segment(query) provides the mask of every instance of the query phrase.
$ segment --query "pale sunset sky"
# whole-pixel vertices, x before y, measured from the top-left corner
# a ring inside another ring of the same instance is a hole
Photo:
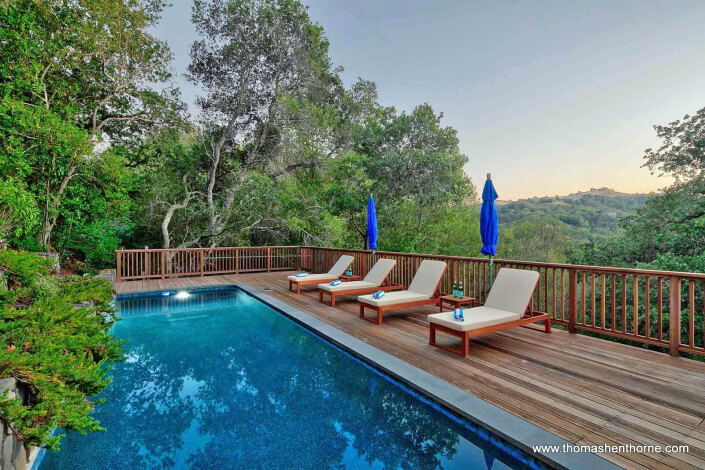
[[[444,114],[443,124],[457,129],[461,151],[470,158],[465,170],[479,189],[490,171],[501,200],[568,193],[605,186],[624,192],[653,192],[671,183],[642,168],[644,149],[660,144],[651,126],[670,122],[705,106],[705,1],[609,0],[571,1],[448,0],[444,1],[401,0],[307,0],[312,19],[323,26],[331,43],[331,56],[335,64],[344,66],[343,78],[348,86],[359,76],[377,83],[381,103],[409,111],[425,101]],[[190,0],[174,0],[154,33],[168,42],[175,55],[175,81],[196,115],[192,102],[199,91],[182,77],[189,62],[189,48],[196,35],[190,20]]]

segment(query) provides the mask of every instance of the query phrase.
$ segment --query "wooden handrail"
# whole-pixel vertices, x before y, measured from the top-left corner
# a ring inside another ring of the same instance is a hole
[[[169,249],[139,249],[117,250],[116,281],[195,276],[201,276],[217,274],[234,274],[242,272],[276,271],[297,269],[300,263],[300,248],[296,246],[257,246],[253,247],[228,247]]]
[[[580,271],[590,271],[606,273],[616,273],[637,274],[655,276],[676,276],[694,279],[701,279],[705,280],[705,273],[698,273],[647,269],[598,266],[530,261],[515,260],[509,259],[493,258],[493,262],[504,265],[509,264],[520,264],[526,266],[553,268],[574,268]],[[374,252],[378,257],[384,255],[409,256],[415,256],[427,259],[454,260],[487,261],[487,258],[479,257],[468,257],[456,255],[440,255],[412,253],[375,250]],[[372,253],[372,250],[350,249],[343,249],[323,247],[301,246],[301,248],[306,248],[320,250],[338,251],[368,253]]]

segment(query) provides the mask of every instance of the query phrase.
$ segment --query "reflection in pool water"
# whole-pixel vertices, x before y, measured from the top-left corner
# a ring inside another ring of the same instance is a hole
[[[241,291],[234,289],[193,293],[183,298],[159,295],[117,301],[123,320],[115,326],[115,335],[128,339],[126,360],[112,370],[113,383],[102,393],[108,402],[97,407],[96,416],[108,431],[85,436],[70,434],[64,438],[59,453],[47,454],[40,468],[50,469],[141,468],[400,468],[404,469],[431,468],[527,468],[519,451],[493,446],[486,438],[424,402]]]

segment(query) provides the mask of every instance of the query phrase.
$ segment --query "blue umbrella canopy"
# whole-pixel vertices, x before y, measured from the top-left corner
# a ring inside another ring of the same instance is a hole
[[[486,255],[492,256],[496,256],[496,248],[498,241],[498,222],[495,201],[498,197],[489,174],[484,187],[482,197],[482,202],[480,218],[480,228],[483,245],[481,252]]]
[[[376,209],[374,199],[371,195],[368,202],[367,232],[368,243],[369,249],[375,250],[378,248],[377,243],[377,239],[378,231],[377,224]]]

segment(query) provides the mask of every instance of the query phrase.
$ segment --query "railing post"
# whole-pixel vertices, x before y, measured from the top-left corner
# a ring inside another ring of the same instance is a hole
[[[240,252],[239,248],[236,248],[235,251],[235,273],[238,274],[239,274],[240,256]]]
[[[303,255],[303,250],[301,246],[297,246],[296,249],[295,266],[295,270],[297,271],[301,270],[302,261]]]
[[[204,276],[204,251],[203,249],[199,249],[200,265],[200,276]]]
[[[116,282],[122,280],[121,268],[122,256],[122,251],[118,249],[117,253],[116,274]]]
[[[569,313],[568,319],[569,323],[569,332],[574,334],[576,330],[577,314],[577,271],[572,268],[569,271],[569,287],[568,291]]]
[[[271,247],[267,247],[267,272],[270,272],[271,270]]]
[[[145,246],[145,249],[143,253],[144,259],[143,264],[144,274],[145,278],[150,276],[150,259],[149,255],[148,246]]]
[[[165,280],[166,274],[166,250],[160,252],[161,272],[161,278]]]
[[[674,276],[670,277],[669,302],[669,352],[671,356],[679,356],[679,348],[681,340],[681,278]],[[636,311],[633,315],[637,315]]]

